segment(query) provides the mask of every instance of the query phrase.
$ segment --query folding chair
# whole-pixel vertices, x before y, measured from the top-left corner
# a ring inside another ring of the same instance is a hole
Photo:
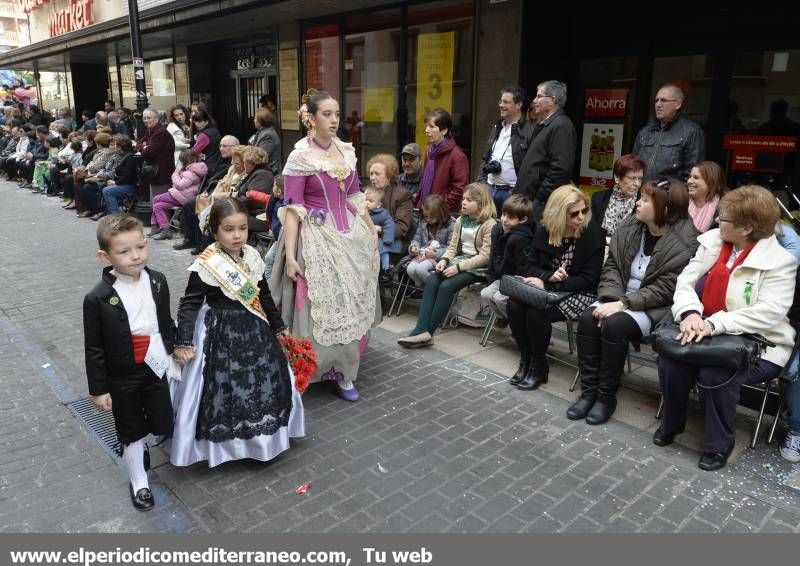
[[[172,231],[176,232],[180,232],[181,228],[181,219],[182,209],[181,205],[176,207],[172,207],[169,209],[171,212],[169,227]]]

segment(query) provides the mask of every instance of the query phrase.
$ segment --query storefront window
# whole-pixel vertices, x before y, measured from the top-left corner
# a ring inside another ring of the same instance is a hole
[[[473,55],[473,39],[472,2],[448,2],[427,3],[408,7],[408,29],[407,50],[408,54],[407,75],[408,141],[416,141],[425,150],[427,143],[424,133],[424,117],[427,112],[439,106],[451,113],[454,125],[452,133],[458,144],[469,157],[471,144],[471,122]]]
[[[71,107],[72,94],[70,89],[71,73],[47,72],[40,72],[40,105],[45,109],[52,111],[54,115],[58,109]]]
[[[305,59],[306,81],[307,88],[312,88],[329,92],[338,100],[341,100],[340,75],[340,57],[339,36],[340,30],[338,24],[325,25],[308,27],[305,31]]]
[[[366,163],[371,157],[379,153],[395,154],[397,145],[398,77],[401,45],[400,26],[400,10],[396,10],[353,16],[346,20],[346,29],[344,66],[345,76],[345,106],[342,117],[344,127],[348,138],[355,148],[361,176],[367,177]]]
[[[729,104],[725,146],[729,184],[734,187],[747,183],[758,183],[769,187],[775,191],[782,191],[781,195],[793,209],[797,204],[788,201],[788,191],[800,185],[800,174],[798,170],[797,143],[800,136],[800,82],[797,78],[800,74],[800,50],[746,52],[737,55],[732,81]]]
[[[177,101],[176,96],[173,59],[168,59],[145,61],[145,77],[148,99],[150,106],[164,112]],[[130,108],[136,108],[136,96],[135,83],[132,64],[125,64],[120,66],[122,85],[123,106]]]

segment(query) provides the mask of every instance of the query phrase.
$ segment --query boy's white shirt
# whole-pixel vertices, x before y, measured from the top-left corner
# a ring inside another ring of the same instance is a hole
[[[145,355],[145,362],[158,377],[162,377],[166,372],[170,378],[174,378],[176,371],[177,364],[166,351],[161,338],[158,323],[156,306],[152,295],[150,278],[147,271],[142,271],[138,281],[134,281],[132,277],[112,270],[112,274],[116,277],[113,287],[119,296],[128,316],[131,334],[137,336],[149,336],[150,340],[148,349]],[[179,366],[177,372],[178,377],[180,373]]]

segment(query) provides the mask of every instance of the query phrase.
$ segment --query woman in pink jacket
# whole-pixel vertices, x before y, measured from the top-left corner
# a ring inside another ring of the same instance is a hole
[[[167,213],[168,209],[181,206],[196,196],[207,173],[207,165],[200,160],[200,156],[189,149],[184,149],[180,154],[179,159],[182,165],[182,169],[174,171],[171,177],[172,187],[166,192],[153,197],[152,206],[153,210],[151,218],[152,229],[149,235],[155,240],[164,240],[172,238],[172,233],[169,227],[170,221]]]

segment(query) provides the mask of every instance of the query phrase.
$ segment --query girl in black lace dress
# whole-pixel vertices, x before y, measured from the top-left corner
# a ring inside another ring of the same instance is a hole
[[[213,204],[208,220],[209,228],[216,241],[202,252],[191,266],[188,285],[179,305],[175,357],[185,365],[180,382],[174,383],[172,388],[176,419],[171,449],[171,462],[179,466],[206,460],[211,468],[228,460],[246,458],[268,460],[289,448],[289,437],[304,436],[302,404],[288,363],[276,336],[286,331],[286,327],[276,309],[263,277],[265,265],[257,251],[246,243],[248,218],[246,207],[237,200],[224,197]]]

